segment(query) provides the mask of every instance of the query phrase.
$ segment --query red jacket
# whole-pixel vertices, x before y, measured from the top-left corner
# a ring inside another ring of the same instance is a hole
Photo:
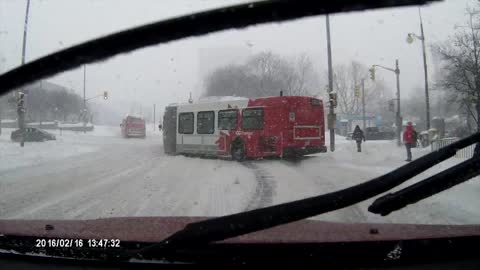
[[[405,131],[403,133],[403,139],[404,143],[408,143],[411,144],[415,142],[415,132],[413,128],[413,126],[407,126]]]

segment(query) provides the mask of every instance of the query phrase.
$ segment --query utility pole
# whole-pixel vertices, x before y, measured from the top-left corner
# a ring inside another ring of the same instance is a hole
[[[86,65],[84,65],[83,68],[83,111],[82,115],[83,127],[84,133],[86,133],[86,120],[87,116],[86,115],[87,111],[86,104]]]
[[[155,131],[156,127],[155,129],[156,123],[155,125],[156,121],[156,104],[153,104],[153,131]]]
[[[333,91],[333,76],[332,59],[331,48],[330,27],[329,16],[327,13],[326,18],[326,25],[327,41],[328,63],[328,78],[329,82],[328,89],[330,95]],[[334,131],[335,125],[335,115],[334,108],[332,100],[330,100],[330,103],[328,117],[328,121],[330,133],[330,151],[334,152],[335,148],[335,135]]]
[[[420,26],[421,30],[422,52],[423,52],[424,72],[425,88],[426,106],[426,129],[429,130],[430,128],[430,113],[429,94],[428,78],[427,67],[426,53],[425,44],[425,37],[423,28],[423,24],[420,9],[419,7]]]
[[[362,79],[361,83],[362,85],[362,111],[363,127],[363,131],[365,134],[366,130],[366,124],[365,107],[365,87],[364,85],[365,79]]]
[[[0,136],[2,133],[2,120],[3,114],[2,116],[3,111],[2,113],[3,108],[1,107],[0,108]],[[0,35],[5,34],[9,33],[6,31],[0,31]],[[0,65],[0,73],[2,72],[2,68],[1,68],[2,66]],[[1,102],[1,99],[0,101]],[[0,105],[1,106],[1,104]]]
[[[24,147],[25,135],[25,117],[26,109],[24,103],[24,96],[25,92],[26,91],[22,90],[21,91],[17,91],[18,100],[17,107],[18,122],[18,126],[21,131],[21,135],[20,144],[21,147]],[[26,47],[27,35],[29,11],[30,4],[30,0],[27,0],[27,2],[25,20],[23,37],[21,65],[25,65]]]
[[[408,33],[407,38],[407,42],[411,44],[414,40],[414,38],[420,39],[422,42],[423,64],[424,64],[424,78],[425,88],[426,116],[426,129],[429,130],[430,128],[430,111],[429,94],[428,77],[428,73],[426,55],[425,37],[424,32],[423,25],[420,7],[418,10],[419,14],[420,26],[420,32],[421,30],[420,36],[417,35],[413,33]]]

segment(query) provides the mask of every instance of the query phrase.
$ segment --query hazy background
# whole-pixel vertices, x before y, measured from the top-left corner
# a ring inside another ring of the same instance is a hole
[[[157,104],[157,112],[166,105],[173,102],[186,102],[190,91],[196,99],[202,94],[205,76],[215,68],[231,63],[242,63],[250,56],[259,52],[268,51],[287,57],[305,53],[312,60],[322,85],[326,85],[325,74],[327,66],[325,16],[277,24],[269,24],[251,27],[243,30],[230,30],[198,38],[191,38],[151,47],[115,57],[104,62],[87,66],[87,98],[108,90],[110,99],[92,101],[115,118],[127,113],[139,112],[149,114],[153,105]],[[26,57],[29,61],[67,47],[114,32],[143,24],[194,12],[248,1],[234,0],[140,0],[136,1],[116,0],[79,0],[75,1],[53,0],[31,0]],[[367,65],[378,64],[393,67],[396,58],[400,60],[402,98],[412,95],[414,89],[423,88],[423,64],[420,41],[406,44],[406,36],[409,31],[420,35],[418,8],[412,7],[332,15],[331,28],[333,64],[347,64],[353,60]],[[0,73],[20,65],[26,0],[0,0]],[[427,45],[444,40],[453,33],[455,24],[462,24],[465,20],[465,6],[473,6],[478,1],[452,0],[423,7],[422,12]],[[48,81],[65,86],[82,95],[83,91],[83,69],[79,68],[48,79]],[[395,77],[393,73],[377,69],[377,78],[383,79],[391,91],[395,88]],[[436,66],[428,49],[427,56],[429,61],[430,81],[434,80]]]

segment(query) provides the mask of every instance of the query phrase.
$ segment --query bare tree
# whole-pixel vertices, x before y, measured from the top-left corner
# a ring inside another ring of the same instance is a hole
[[[391,96],[384,82],[380,80],[373,82],[368,79],[368,68],[364,65],[358,62],[353,61],[347,65],[338,65],[334,67],[333,87],[337,94],[337,106],[339,114],[352,115],[359,115],[362,111],[362,96],[361,85],[362,79],[364,79],[365,87],[365,96],[366,112],[377,115],[385,116],[385,118],[389,118],[388,107],[388,100]],[[358,94],[355,93],[357,88]]]
[[[318,78],[316,78],[314,69],[310,60],[306,55],[302,55],[292,60],[288,60],[270,52],[263,52],[253,56],[243,65],[228,65],[217,69],[210,73],[205,80],[205,95],[209,96],[228,95],[234,95],[250,97],[272,96],[277,95],[283,90],[285,95],[311,95],[318,87]]]
[[[434,45],[433,50],[436,55],[441,59],[442,75],[437,84],[450,92],[450,99],[458,103],[461,107],[467,111],[469,115],[476,123],[477,130],[480,130],[480,121],[477,120],[480,113],[480,48],[479,44],[480,18],[480,11],[476,9],[467,8],[468,19],[465,26],[456,26],[457,32],[445,42]]]
[[[277,95],[280,90],[286,90],[288,82],[293,74],[293,67],[289,66],[287,61],[279,56],[269,52],[263,52],[254,56],[248,60],[246,66],[257,84],[255,88],[258,90],[258,96],[266,96]]]
[[[205,81],[206,95],[211,96],[231,96],[235,95],[246,96],[250,96],[254,90],[253,90],[255,82],[250,79],[252,79],[246,67],[237,65],[228,65],[215,70],[210,74],[208,76]]]
[[[313,65],[310,59],[304,53],[293,60],[289,66],[291,67],[288,71],[288,73],[284,74],[284,78],[286,78],[286,90],[289,95],[311,95],[315,90],[319,88],[319,81],[317,75],[314,70]]]
[[[83,107],[83,100],[80,96],[73,92],[69,92],[66,88],[58,87],[54,89],[47,85],[42,87],[38,84],[28,87],[28,95],[26,95],[27,109],[27,119],[30,121],[43,121],[52,120],[59,116],[60,116],[65,120],[72,115],[78,115]]]

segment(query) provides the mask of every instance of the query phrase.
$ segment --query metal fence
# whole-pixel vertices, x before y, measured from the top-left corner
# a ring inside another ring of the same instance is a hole
[[[441,148],[459,140],[459,138],[458,137],[455,137],[451,138],[446,138],[435,141],[431,144],[431,151],[435,151]],[[465,159],[472,158],[474,152],[475,144],[474,144],[457,151],[455,157],[458,158],[463,158]]]

